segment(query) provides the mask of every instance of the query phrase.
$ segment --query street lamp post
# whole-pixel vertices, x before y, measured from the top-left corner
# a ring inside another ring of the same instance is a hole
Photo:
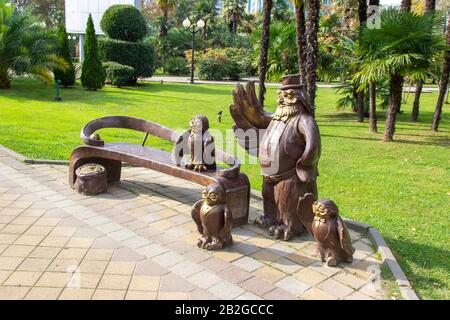
[[[193,84],[194,82],[194,78],[195,58],[195,35],[200,29],[204,28],[205,24],[205,22],[201,19],[197,21],[196,25],[192,24],[188,18],[186,18],[183,22],[183,26],[191,31],[192,35],[192,47],[191,68],[191,72],[190,83]],[[198,29],[196,29],[196,26],[197,26]]]

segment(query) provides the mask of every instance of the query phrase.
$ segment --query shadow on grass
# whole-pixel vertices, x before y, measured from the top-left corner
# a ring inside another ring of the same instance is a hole
[[[450,274],[450,251],[432,246],[403,239],[395,239],[387,237],[384,239],[388,242],[390,247],[396,249],[396,257],[399,261],[403,270],[407,274],[409,279],[412,280],[414,286],[420,285],[422,287],[438,287],[445,290],[448,285],[443,279],[442,277],[435,277],[429,272],[418,272],[417,270],[413,270],[410,266],[415,265],[422,269],[439,272],[438,270],[442,270],[443,273]],[[414,274],[414,278],[411,279],[411,274]]]

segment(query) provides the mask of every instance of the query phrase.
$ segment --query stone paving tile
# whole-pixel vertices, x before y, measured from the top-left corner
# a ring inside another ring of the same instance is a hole
[[[319,284],[317,287],[322,290],[331,295],[341,299],[353,292],[354,290],[351,288],[331,278],[330,278]]]
[[[156,300],[157,298],[157,292],[147,291],[140,291],[128,290],[126,295],[125,300]]]
[[[92,298],[94,300],[122,300],[125,298],[126,290],[112,290],[96,289]]]
[[[188,281],[173,273],[169,273],[169,274],[162,276],[161,281],[160,288],[160,292],[188,292],[193,291],[196,287],[195,285]]]
[[[105,271],[105,274],[122,275],[132,275],[134,271],[136,264],[135,262],[125,261],[110,261]]]
[[[313,287],[303,292],[305,293],[301,294],[301,298],[307,300],[334,300],[338,299],[334,296],[318,288],[314,287]]]
[[[160,277],[148,276],[133,276],[130,283],[128,290],[143,291],[157,291],[159,287],[160,279]]]
[[[264,266],[264,264],[252,258],[248,257],[243,257],[239,259],[232,262],[232,264],[240,268],[249,272],[252,272]]]
[[[1,286],[0,289],[0,300],[18,300],[23,299],[31,288],[32,287],[12,286]]]
[[[224,279],[233,283],[237,284],[252,277],[251,273],[239,268],[235,266],[230,266],[219,273],[218,275]]]
[[[256,276],[256,277],[265,281],[272,284],[280,280],[286,276],[286,274],[280,271],[269,266],[265,266],[253,272],[252,274]]]
[[[274,285],[289,292],[295,296],[303,294],[306,290],[310,288],[311,286],[298,280],[291,276],[288,276],[284,278],[275,283]]]
[[[61,293],[63,289],[61,288],[53,288],[37,287],[33,287],[28,293],[25,297],[26,300],[56,300],[59,296]]]
[[[205,268],[201,265],[194,263],[190,261],[185,260],[183,261],[170,267],[169,270],[181,277],[183,278],[187,278],[193,275],[198,273],[203,270]]]
[[[343,299],[347,300],[372,300],[374,299],[367,295],[359,291],[356,291],[352,293]]]
[[[76,288],[65,288],[61,294],[58,299],[61,300],[89,300],[92,296],[95,290],[96,289]]]
[[[5,172],[10,180],[0,179],[0,295],[7,293],[11,296],[30,299],[171,299],[309,299],[342,298],[347,299],[382,298],[383,294],[366,284],[368,266],[380,263],[371,257],[373,251],[368,240],[354,232],[355,262],[339,268],[326,268],[314,255],[316,246],[311,236],[302,236],[290,242],[278,241],[268,236],[266,231],[251,224],[233,229],[234,245],[224,250],[210,252],[195,247],[199,234],[190,217],[190,207],[198,198],[201,187],[183,181],[184,189],[180,189],[178,179],[143,168],[124,167],[122,183],[110,186],[107,194],[93,197],[78,195],[67,187],[67,168],[59,166],[27,166],[6,158],[13,167],[6,167],[0,150],[0,173]],[[252,199],[251,220],[263,211],[258,200]],[[345,295],[339,284],[351,291]],[[333,286],[338,288],[333,296],[330,291]],[[135,192],[124,190],[122,185]]]
[[[260,297],[269,292],[275,289],[275,287],[271,284],[263,280],[261,280],[255,277],[253,277],[240,283],[239,285],[243,288],[255,294]]]
[[[236,285],[228,283],[222,282],[218,283],[207,290],[210,293],[222,299],[229,300],[236,298],[246,292],[245,291],[245,290]]]
[[[321,273],[311,270],[308,268],[302,268],[302,269],[293,274],[292,276],[301,281],[312,286],[314,286],[328,278],[327,276]]]

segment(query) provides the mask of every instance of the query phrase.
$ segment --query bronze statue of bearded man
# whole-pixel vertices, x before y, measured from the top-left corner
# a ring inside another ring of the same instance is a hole
[[[317,190],[316,179],[318,175],[317,166],[321,152],[320,133],[313,116],[313,107],[307,103],[299,75],[283,76],[282,85],[278,91],[278,103],[276,111],[272,114],[264,111],[257,100],[253,82],[248,82],[246,90],[239,83],[233,92],[234,104],[230,106],[230,112],[235,122],[234,129],[238,142],[250,153],[259,157],[263,181],[264,214],[254,222],[267,229],[275,238],[281,238],[287,241],[300,234],[306,228],[310,230],[313,217],[312,208],[312,203],[317,197]],[[263,134],[249,134],[253,130],[259,132],[266,130]]]

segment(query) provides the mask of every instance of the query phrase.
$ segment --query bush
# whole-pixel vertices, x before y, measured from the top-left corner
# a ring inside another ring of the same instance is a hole
[[[123,65],[131,66],[135,70],[132,82],[136,82],[139,77],[150,77],[153,75],[154,67],[154,50],[152,45],[143,43],[121,41],[107,38],[104,38],[99,40],[99,47],[100,57],[102,61],[113,61]]]
[[[113,5],[106,10],[102,17],[100,25],[103,32],[113,39],[134,42],[141,40],[145,37],[147,30],[146,23],[144,18],[138,9],[131,5]]]
[[[221,80],[225,79],[234,80],[238,80],[243,76],[253,75],[256,72],[251,63],[251,54],[248,49],[230,48],[226,48],[222,49],[208,49],[203,52],[196,52],[197,68],[199,78],[209,80]],[[191,51],[186,51],[186,56],[189,62],[191,61]]]
[[[164,64],[164,70],[170,75],[187,75],[190,71],[187,65],[187,62],[185,58],[181,57],[171,57],[167,59],[167,60]]]
[[[105,76],[100,59],[98,54],[97,45],[97,39],[95,34],[95,30],[93,22],[91,15],[89,15],[86,31],[86,38],[84,46],[85,58],[83,62],[81,80],[82,86],[90,90],[94,90],[101,89],[103,85],[105,80]]]
[[[59,56],[65,59],[68,64],[67,69],[63,70],[59,69],[54,69],[54,76],[55,80],[60,80],[62,85],[65,87],[71,86],[75,84],[75,69],[71,57],[68,38],[65,27],[63,23],[59,28],[57,36],[58,40],[58,49],[57,51]]]
[[[110,82],[112,86],[113,85],[120,87],[129,83],[134,76],[135,71],[132,67],[114,62],[106,62],[102,64],[105,71],[106,81]]]

